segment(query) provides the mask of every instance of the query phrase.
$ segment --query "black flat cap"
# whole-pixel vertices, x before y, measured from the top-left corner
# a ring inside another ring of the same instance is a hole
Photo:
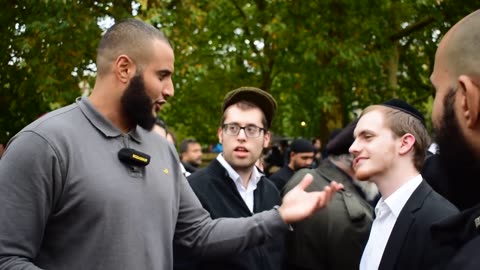
[[[423,114],[414,107],[406,102],[402,100],[398,99],[393,99],[386,101],[379,105],[396,109],[406,113],[420,120],[423,125],[426,126],[425,120]]]
[[[266,118],[268,126],[265,128],[270,128],[273,118],[277,108],[277,104],[275,100],[272,95],[265,91],[261,89],[253,87],[243,87],[236,89],[229,92],[226,95],[223,102],[222,111],[223,112],[231,105],[237,103],[241,101],[247,101],[252,103],[258,106],[263,112]]]
[[[349,149],[355,140],[353,134],[357,123],[359,119],[357,118],[351,122],[337,134],[334,138],[330,140],[326,146],[326,151],[328,155],[334,155],[336,156],[349,153]]]

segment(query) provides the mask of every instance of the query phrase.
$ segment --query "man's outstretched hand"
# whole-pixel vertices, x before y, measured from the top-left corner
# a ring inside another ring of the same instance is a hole
[[[336,192],[343,188],[343,184],[339,184],[334,181],[328,186],[326,186],[322,192],[306,192],[305,189],[313,182],[313,176],[310,174],[306,174],[300,183],[283,196],[282,204],[278,209],[280,215],[285,223],[289,224],[295,222],[300,221],[310,216],[317,210],[326,206]]]

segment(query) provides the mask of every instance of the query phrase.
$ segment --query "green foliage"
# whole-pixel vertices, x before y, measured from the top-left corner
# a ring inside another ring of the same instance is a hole
[[[175,96],[160,114],[177,135],[179,140],[192,136],[205,143],[215,143],[222,99],[226,92],[244,85],[257,86],[271,93],[279,103],[279,109],[272,128],[273,133],[294,137],[327,136],[329,130],[345,125],[353,118],[357,109],[395,97],[406,99],[428,114],[430,109],[433,91],[429,81],[436,46],[442,34],[454,23],[480,5],[478,0],[459,3],[451,0],[379,1],[325,0],[317,1],[263,0],[204,0],[108,1],[25,0],[21,1],[8,1],[0,18],[2,24],[0,46],[4,53],[0,57],[0,82],[2,86],[0,102],[0,143],[4,142],[27,124],[49,110],[68,104],[83,93],[82,84],[92,88],[94,77],[95,52],[102,30],[98,25],[106,16],[116,19],[130,17],[133,13],[163,30],[171,40],[176,54]],[[306,128],[299,124],[306,121]],[[140,5],[137,11],[131,8]]]
[[[61,1],[57,0],[41,1],[24,0],[26,1],[10,1],[3,5],[3,12],[0,18],[1,28],[1,34],[0,47],[2,52],[0,68],[0,82],[2,86],[0,104],[0,143],[5,143],[12,136],[27,124],[50,110],[72,103],[82,92],[80,85],[81,81],[86,86],[93,83],[94,62],[96,49],[101,31],[97,21],[105,16],[122,17],[121,8],[110,2],[106,4],[99,1],[94,4],[83,1]],[[131,14],[131,11],[125,11],[122,16]],[[116,13],[111,12],[116,7]]]

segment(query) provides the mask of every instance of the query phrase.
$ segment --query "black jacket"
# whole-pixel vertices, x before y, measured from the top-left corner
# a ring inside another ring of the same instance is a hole
[[[212,218],[232,217],[236,218],[252,216],[252,214],[240,195],[234,183],[223,166],[215,159],[207,167],[199,170],[188,177],[188,181],[205,209],[210,212]],[[191,266],[183,269],[199,269],[212,270],[216,269],[239,270],[277,270],[283,268],[284,252],[284,237],[280,235],[277,239],[258,247],[252,248],[237,255],[225,257],[205,258],[195,258],[196,267]],[[279,193],[273,184],[265,176],[258,183],[254,195],[254,213],[272,209],[276,205],[280,205],[281,201]],[[181,262],[177,253],[175,260],[176,267],[186,261]]]
[[[448,250],[448,254],[439,258],[436,269],[459,270],[476,270],[480,269],[480,258],[479,254],[480,248],[480,203],[479,205],[464,211],[457,215],[452,216],[437,223],[432,226],[432,237],[434,241],[434,249]]]
[[[274,183],[278,190],[279,191],[281,192],[286,183],[290,180],[294,173],[294,171],[287,166],[285,166],[270,176],[269,179]]]
[[[430,231],[432,224],[459,212],[455,206],[433,190],[425,181],[422,181],[403,207],[392,230],[379,265],[379,270],[402,269],[417,270],[429,269],[433,267],[437,262],[441,258],[448,254],[448,250],[443,248],[435,249],[432,248],[433,244]]]

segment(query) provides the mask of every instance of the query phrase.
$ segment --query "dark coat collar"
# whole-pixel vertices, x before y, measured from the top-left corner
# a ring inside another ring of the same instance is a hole
[[[432,188],[423,180],[412,194],[401,211],[392,230],[379,265],[379,269],[394,269],[398,256],[403,245],[409,230],[415,219],[415,212],[422,207],[428,195],[432,192]]]

